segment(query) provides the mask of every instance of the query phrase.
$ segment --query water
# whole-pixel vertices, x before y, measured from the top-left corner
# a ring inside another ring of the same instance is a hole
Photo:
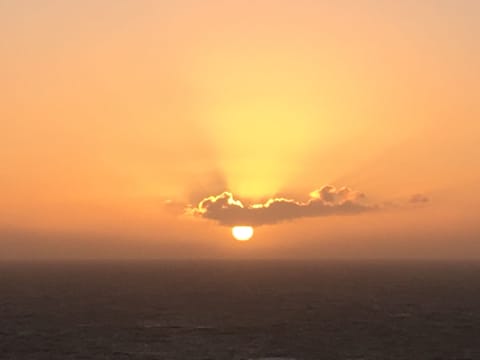
[[[212,261],[208,262],[106,262],[14,264],[0,264],[0,359],[330,359],[480,359],[480,263],[360,262]]]

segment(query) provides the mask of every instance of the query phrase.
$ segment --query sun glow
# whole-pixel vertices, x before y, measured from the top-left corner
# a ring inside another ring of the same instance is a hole
[[[236,226],[232,228],[232,234],[235,239],[239,241],[246,241],[250,240],[253,235],[254,231],[253,227],[249,226]]]

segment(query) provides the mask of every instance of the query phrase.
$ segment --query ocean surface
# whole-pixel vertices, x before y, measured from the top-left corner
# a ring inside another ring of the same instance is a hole
[[[0,263],[0,359],[328,359],[409,359],[480,359],[480,263],[426,262],[324,262],[274,261],[166,261],[154,262]]]

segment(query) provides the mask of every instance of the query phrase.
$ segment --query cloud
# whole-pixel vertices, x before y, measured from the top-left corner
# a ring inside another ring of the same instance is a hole
[[[224,192],[218,195],[207,197],[200,201],[197,206],[187,208],[187,214],[216,221],[221,225],[230,226],[242,224],[247,225],[257,226],[295,220],[300,218],[358,214],[374,210],[377,206],[364,203],[365,195],[359,192],[345,187],[338,189],[332,186],[325,186],[310,193],[310,198],[305,202],[284,198],[272,198],[263,203],[251,204],[244,204],[241,200],[237,199],[229,192]]]
[[[411,196],[409,202],[412,203],[416,204],[421,203],[426,203],[430,201],[430,200],[426,195],[418,193]]]

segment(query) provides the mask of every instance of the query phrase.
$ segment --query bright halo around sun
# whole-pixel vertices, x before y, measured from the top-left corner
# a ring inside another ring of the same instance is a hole
[[[232,229],[232,234],[235,239],[239,241],[246,241],[250,240],[254,233],[254,231],[253,227],[249,226],[234,226]]]

